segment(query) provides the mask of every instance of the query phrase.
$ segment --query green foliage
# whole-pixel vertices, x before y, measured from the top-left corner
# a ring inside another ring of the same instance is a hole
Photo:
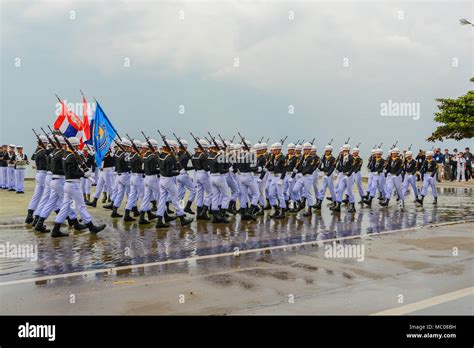
[[[434,122],[441,123],[427,140],[432,142],[437,141],[443,141],[443,139],[452,139],[459,140],[474,137],[474,91],[472,90],[466,94],[456,99],[446,98],[440,98],[436,99],[439,111],[435,113]],[[474,83],[474,77],[469,80]]]

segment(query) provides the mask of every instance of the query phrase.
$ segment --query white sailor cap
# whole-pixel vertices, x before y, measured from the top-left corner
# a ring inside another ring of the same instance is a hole
[[[334,148],[330,145],[326,145],[325,147],[325,151],[332,151],[333,149]]]
[[[223,147],[223,143],[219,140],[216,140],[215,142],[218,146],[218,147],[222,148]]]
[[[147,142],[145,141],[143,142],[141,142],[140,146],[137,147],[141,148],[148,148],[149,146]]]
[[[263,150],[264,149],[268,148],[268,147],[267,143],[263,142],[264,143],[260,143],[260,144]]]
[[[295,149],[295,144],[294,143],[290,143],[287,145],[287,149],[290,150]]]
[[[395,147],[396,148],[394,148],[390,151],[393,153],[400,153],[400,150],[399,149]]]
[[[204,139],[199,139],[199,141],[200,145],[204,148],[208,148],[209,147],[209,143]],[[196,147],[198,147],[197,144]]]
[[[376,150],[375,148],[375,154],[383,154],[383,150],[381,148],[377,148]]]
[[[170,147],[176,147],[174,148],[178,147],[178,143],[174,140],[170,139],[169,141],[167,138],[167,142]]]
[[[157,140],[153,139],[149,139],[148,141],[152,146],[156,148],[157,146],[158,148],[158,144]]]
[[[47,143],[48,141],[47,137],[45,135],[41,134],[40,136],[39,134],[39,140],[44,143]]]
[[[405,155],[408,156],[412,156],[413,155],[412,151],[408,150],[409,151],[406,151]]]
[[[426,150],[426,156],[434,156],[434,152],[432,150],[428,150],[427,152]]]
[[[136,139],[132,141],[134,142],[132,143],[134,143],[136,147],[141,147],[142,144],[141,141],[140,141]]]
[[[232,146],[230,147],[234,150],[241,150],[243,146],[240,144],[231,144],[233,145],[229,145],[227,146]]]
[[[60,143],[61,144],[63,145],[67,143],[66,142],[63,136],[59,135],[56,136],[56,137]]]
[[[371,150],[371,154],[374,154],[376,150],[377,149],[373,148]]]
[[[302,145],[303,150],[310,149],[311,149],[312,146],[311,143],[307,142]]]
[[[295,147],[295,151],[301,151],[302,147],[300,144],[297,144]]]
[[[272,149],[280,149],[282,148],[282,144],[278,142],[277,142],[273,144],[272,145]]]
[[[13,144],[11,144],[7,146],[14,148],[17,147]]]
[[[349,151],[351,150],[351,146],[348,144],[344,144],[341,149],[342,151],[346,150]]]
[[[358,147],[354,147],[352,150],[353,153],[356,152],[358,153],[359,152],[359,148]]]
[[[71,144],[71,145],[76,146],[80,144],[80,142],[78,138],[76,137],[69,137],[68,140]]]
[[[318,151],[317,150],[317,146],[316,145],[312,145],[311,147],[311,151],[314,152]]]
[[[231,149],[233,144],[228,140],[224,140],[224,144],[228,147],[231,147]]]
[[[19,148],[23,148],[23,146],[21,145],[17,145],[16,148],[18,149]]]
[[[246,145],[250,147],[252,144],[248,139],[244,139],[244,140],[246,144]]]
[[[131,142],[127,139],[122,139],[120,143],[120,144],[124,146],[128,146],[130,147],[132,146]]]
[[[189,147],[188,146],[188,142],[184,139],[181,138],[180,141],[185,148]]]

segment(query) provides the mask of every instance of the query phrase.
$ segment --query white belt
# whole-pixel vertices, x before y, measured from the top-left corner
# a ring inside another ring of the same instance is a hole
[[[23,170],[27,167],[22,165],[20,166],[16,165],[18,166],[14,169],[19,170]]]
[[[141,173],[131,173],[132,176],[140,176],[143,174]]]
[[[37,173],[46,173],[46,170],[37,170]]]
[[[103,168],[100,170],[105,171],[110,171],[114,170],[114,167],[105,167],[107,168]]]
[[[245,176],[252,176],[252,173],[250,172],[243,172],[245,173],[240,173],[240,175]]]
[[[305,174],[302,176],[307,177],[311,176],[314,174]]]
[[[212,173],[209,175],[214,176],[219,176],[222,174],[218,173]]]
[[[13,168],[14,168],[15,165],[13,164],[8,164],[8,167]]]
[[[68,179],[67,178],[66,183],[79,183],[80,181],[80,179]]]
[[[47,171],[47,175],[52,175],[52,172],[51,171]]]
[[[52,178],[57,179],[63,179],[66,177],[63,175],[53,175]]]
[[[275,174],[271,174],[275,177],[281,177],[281,174],[277,174],[279,173]]]
[[[204,170],[198,170],[195,172],[200,173],[206,173],[206,171]]]

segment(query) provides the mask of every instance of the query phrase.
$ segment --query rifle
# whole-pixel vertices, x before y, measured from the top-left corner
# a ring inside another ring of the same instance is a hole
[[[391,149],[395,148],[397,146],[398,142],[398,140],[392,145]]]
[[[300,139],[298,139],[295,143],[295,145],[298,145],[300,141]]]
[[[141,132],[145,139],[150,149],[153,153],[156,153],[154,146],[151,143],[149,139],[144,133],[142,130]]]
[[[215,139],[210,133],[209,131],[208,133],[211,138],[213,143],[214,143],[215,147],[219,149],[220,150],[222,150],[220,146],[218,144]]]
[[[350,137],[348,137],[348,138],[344,144],[348,144],[350,140]]]
[[[136,145],[133,141],[133,140],[128,134],[127,132],[126,135],[126,136],[130,141],[132,145],[132,147],[136,152],[140,158],[143,158],[140,152],[140,151]]]
[[[310,143],[312,144],[310,145],[313,145],[315,140],[315,136]]]
[[[60,149],[62,148],[62,145],[59,140],[56,136],[54,132],[50,127],[48,124],[48,129],[50,130],[51,134],[56,142],[58,146],[57,148]]]
[[[34,129],[33,127],[32,130],[37,138],[38,142],[38,145],[44,149],[46,150],[46,148],[42,141],[41,140],[39,136]]]
[[[89,170],[86,163],[85,162],[85,158],[77,153],[77,151],[69,141],[68,139],[61,131],[57,130],[58,133],[63,136],[64,139],[67,145],[78,162],[78,166],[80,170],[84,173]],[[93,181],[92,177],[88,177],[89,180]],[[53,132],[53,136],[55,136],[54,134]]]
[[[173,134],[175,137],[180,147],[185,151],[187,156],[190,158],[192,158],[192,155],[190,154],[182,143],[180,139],[178,138],[174,132],[173,133]]]
[[[356,146],[356,148],[360,148],[359,147],[361,143],[360,141]]]
[[[412,144],[410,144],[409,148],[408,146],[408,151],[410,151],[412,147]]]
[[[246,142],[245,141],[244,137],[239,133],[241,132],[238,132],[238,134],[241,139],[242,144],[244,147],[246,151],[250,151],[250,150]]]
[[[206,137],[203,138],[210,144],[213,142],[211,141]]]
[[[271,139],[267,138],[266,143],[267,145],[269,141]]]
[[[331,138],[330,143],[329,141],[328,145],[331,145],[333,141],[333,138]]]
[[[205,152],[205,150],[197,138],[190,132],[191,137],[192,136],[198,147],[202,152]]]
[[[167,141],[165,136],[158,130],[157,131],[161,137],[163,142],[167,148],[168,147],[170,150],[170,152],[171,154],[177,162],[178,167],[182,168],[181,167],[180,162],[174,150],[174,148],[169,145]]]
[[[286,140],[288,136],[284,136],[286,137],[280,140],[281,145],[283,145]]]
[[[235,138],[235,134],[230,141],[232,144]]]
[[[224,148],[224,150],[227,150],[227,146],[224,140],[220,135],[219,133],[218,135],[220,139],[223,144]],[[212,137],[209,132],[207,133]]]
[[[301,146],[302,145],[305,143],[305,139],[304,138],[301,142]]]
[[[384,144],[383,143],[382,141],[378,147],[378,148],[382,148],[380,147]]]
[[[262,136],[259,142],[259,143],[263,143],[262,142],[264,138],[263,136]]]
[[[45,131],[42,127],[39,128],[42,130],[46,137],[47,137],[48,141],[53,148],[54,149],[58,148],[57,147],[55,143],[53,141]],[[59,147],[61,147],[60,145],[59,143]]]

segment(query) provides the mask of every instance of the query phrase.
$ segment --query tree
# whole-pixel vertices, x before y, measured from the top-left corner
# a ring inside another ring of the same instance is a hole
[[[439,112],[435,112],[434,121],[443,124],[437,127],[437,128],[427,140],[432,142],[445,139],[452,139],[459,140],[474,137],[474,90],[470,90],[467,94],[456,99],[446,98],[437,98]],[[474,83],[474,77],[469,80]]]

